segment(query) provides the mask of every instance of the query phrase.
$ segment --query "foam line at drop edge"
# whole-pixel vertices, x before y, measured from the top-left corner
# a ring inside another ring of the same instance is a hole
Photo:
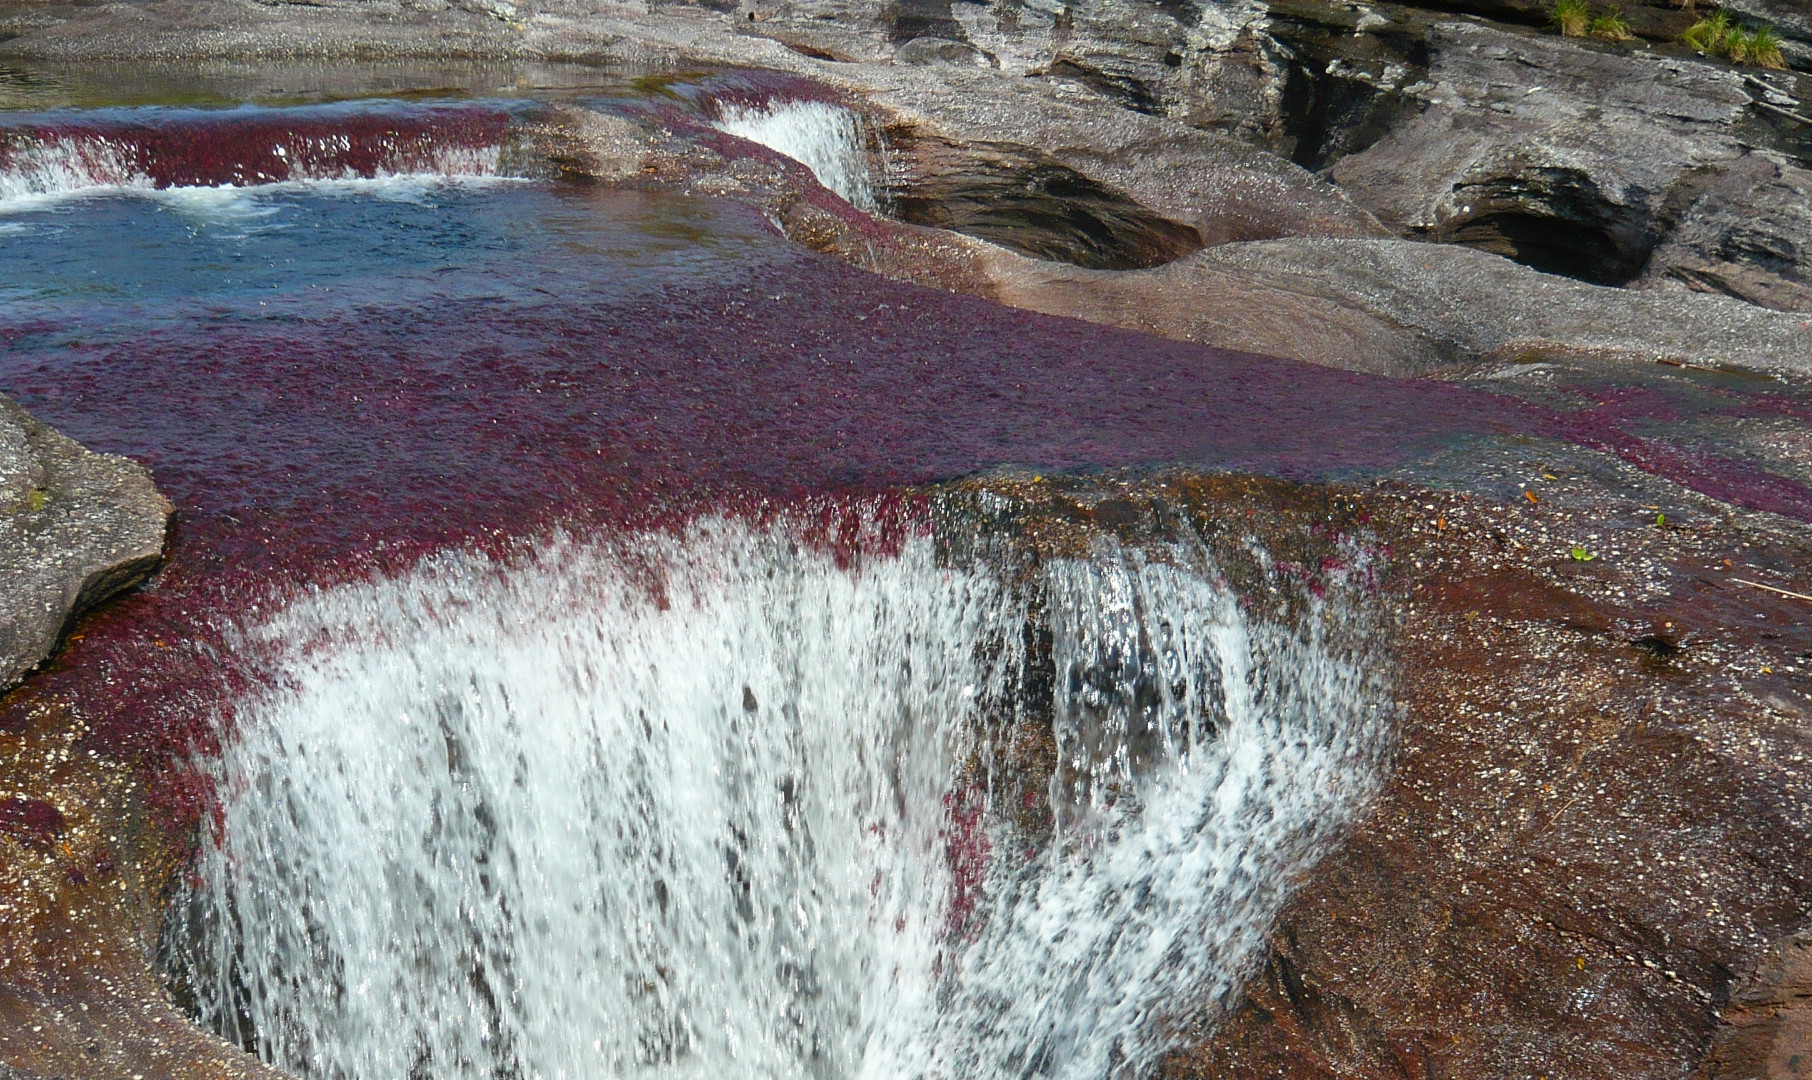
[[[74,200],[120,196],[148,198],[181,209],[206,213],[255,208],[259,199],[272,195],[306,192],[325,195],[358,195],[405,200],[416,199],[438,187],[506,183],[523,179],[504,175],[498,170],[499,148],[491,148],[486,152],[461,151],[435,168],[382,171],[370,176],[334,175],[291,177],[254,184],[184,185],[161,187],[142,174],[54,168],[28,174],[0,171],[0,214],[23,213],[50,208]]]
[[[241,731],[218,764],[223,830],[206,840],[176,970],[197,989],[204,1016],[231,1037],[241,1011],[254,1021],[268,1059],[311,1076],[400,1077],[427,1061],[437,1076],[521,1075],[1093,1077],[1141,1073],[1186,1025],[1212,1015],[1255,960],[1287,886],[1377,783],[1383,698],[1362,657],[1335,655],[1312,619],[1296,629],[1250,623],[1200,559],[1154,561],[1109,547],[1090,560],[1052,562],[1035,584],[1052,626],[1060,822],[1042,849],[991,815],[984,896],[953,932],[950,801],[991,707],[1014,696],[1029,597],[981,567],[940,567],[927,540],[851,572],[775,533],[709,520],[685,532],[602,546],[559,541],[518,567],[448,554],[399,579],[320,592],[245,633],[241,648],[277,651],[275,689],[239,707]]]
[[[14,118],[0,128],[0,212],[36,209],[68,199],[127,193],[181,201],[181,196],[216,199],[238,191],[261,192],[301,185],[325,192],[365,190],[380,194],[441,181],[460,182],[503,177],[508,113],[492,108],[407,110],[328,107],[290,110],[104,110]]]

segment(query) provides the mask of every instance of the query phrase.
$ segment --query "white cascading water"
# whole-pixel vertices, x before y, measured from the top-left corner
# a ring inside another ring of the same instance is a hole
[[[760,107],[723,103],[715,128],[757,143],[806,165],[822,185],[859,209],[874,213],[877,207],[860,118],[850,109],[820,102],[800,101],[774,101]]]
[[[1132,1077],[1221,1007],[1252,965],[1287,888],[1377,784],[1386,698],[1364,659],[1326,645],[1334,602],[1295,629],[1250,623],[1198,553],[1159,559],[1104,546],[1091,561],[1058,561],[1011,587],[986,568],[942,564],[926,538],[850,569],[777,531],[712,519],[681,532],[592,544],[560,539],[512,566],[458,553],[435,557],[401,578],[309,594],[245,633],[238,647],[276,657],[271,688],[237,705],[236,734],[214,766],[223,805],[168,934],[166,965],[210,1025],[299,1076],[330,1078],[859,1078]],[[1049,785],[1056,825],[1033,837],[1001,811],[962,821],[956,808],[990,776],[990,738],[1020,710],[1051,718],[1062,764]],[[986,872],[959,916],[955,865],[980,853]],[[1054,665],[1049,702],[1023,701],[1031,663]],[[1027,656],[1027,619],[1049,621],[1051,655]]]
[[[317,163],[346,148],[324,144],[343,137],[330,136],[291,140],[299,145],[277,148],[288,167],[253,184],[161,188],[140,168],[136,148],[117,139],[102,136],[74,135],[30,143],[14,143],[0,161],[0,213],[34,210],[69,199],[112,194],[133,194],[167,201],[180,206],[196,202],[215,203],[243,192],[310,187],[328,189],[338,186],[384,194],[451,179],[497,178],[501,175],[502,148],[431,144],[400,151],[373,177],[363,177],[343,166],[323,167]]]

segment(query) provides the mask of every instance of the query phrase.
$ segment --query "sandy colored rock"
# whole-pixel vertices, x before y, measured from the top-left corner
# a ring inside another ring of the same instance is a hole
[[[147,470],[123,458],[91,452],[34,419],[12,401],[0,397],[0,688],[11,686],[51,653],[73,616],[143,579],[160,558],[171,507],[155,489]]]

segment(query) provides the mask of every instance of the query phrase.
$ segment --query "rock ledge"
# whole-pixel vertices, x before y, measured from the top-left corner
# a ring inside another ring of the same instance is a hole
[[[124,458],[92,452],[31,417],[15,403],[0,396],[0,690],[12,686],[50,654],[75,615],[143,579],[160,560],[172,507],[156,490],[146,469]]]

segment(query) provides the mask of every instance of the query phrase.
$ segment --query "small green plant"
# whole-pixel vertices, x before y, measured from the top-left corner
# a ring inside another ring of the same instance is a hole
[[[1589,0],[1555,0],[1550,10],[1550,20],[1564,36],[1575,37],[1585,37],[1590,30],[1591,16]]]
[[[1720,10],[1698,21],[1682,34],[1680,41],[1692,49],[1707,53],[1720,53],[1724,51],[1733,28],[1728,15]]]
[[[1728,47],[1729,55],[1733,62],[1780,70],[1786,67],[1781,50],[1782,36],[1771,26],[1764,25],[1755,28],[1734,32]]]
[[[1589,28],[1590,36],[1603,40],[1621,42],[1629,41],[1635,39],[1629,24],[1622,14],[1615,12],[1606,12],[1592,19]]]
[[[1725,41],[1725,52],[1732,62],[1738,64],[1747,64],[1751,62],[1751,49],[1753,34],[1745,28],[1738,28],[1731,31]]]
[[[35,514],[41,511],[48,502],[48,492],[43,489],[32,489],[26,499],[28,511]]]
[[[1592,561],[1597,557],[1582,546],[1576,545],[1571,549],[1570,556],[1573,560],[1580,561]]]
[[[1696,23],[1681,36],[1682,43],[1700,52],[1722,56],[1739,65],[1750,65],[1779,70],[1786,67],[1782,51],[1782,35],[1770,25],[1744,26],[1736,25],[1724,11],[1718,11]]]

